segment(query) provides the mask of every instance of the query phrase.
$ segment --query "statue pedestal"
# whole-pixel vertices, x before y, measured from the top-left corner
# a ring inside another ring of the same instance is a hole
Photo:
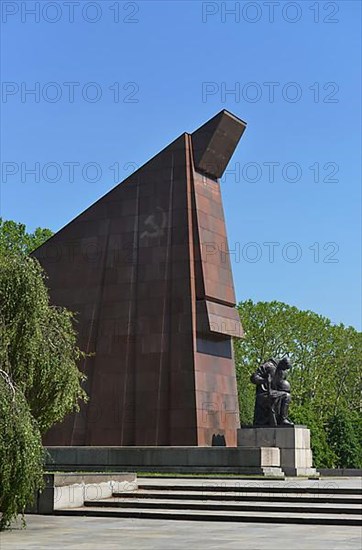
[[[280,466],[287,476],[313,476],[320,475],[312,465],[312,452],[310,446],[310,431],[306,426],[299,425],[288,427],[260,427],[240,428],[237,435],[238,447],[278,447],[280,450]]]

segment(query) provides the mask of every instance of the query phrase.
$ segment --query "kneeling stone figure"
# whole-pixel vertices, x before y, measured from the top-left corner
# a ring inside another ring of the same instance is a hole
[[[285,357],[278,361],[272,358],[260,366],[251,376],[251,382],[256,385],[256,397],[254,415],[254,426],[293,426],[293,424],[288,418],[288,410],[291,399],[290,389],[290,385],[286,378],[287,371],[291,368],[291,364],[288,358]]]

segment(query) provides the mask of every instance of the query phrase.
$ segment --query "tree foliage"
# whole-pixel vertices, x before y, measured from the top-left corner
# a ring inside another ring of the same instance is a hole
[[[329,421],[327,426],[328,432],[328,441],[331,449],[335,455],[335,466],[339,468],[349,468],[362,467],[362,424],[359,411],[349,411],[343,408],[338,411]]]
[[[65,309],[49,305],[48,291],[45,285],[45,276],[39,263],[34,258],[15,256],[0,257],[0,313],[4,328],[5,352],[0,359],[12,380],[23,393],[29,405],[31,413],[36,420],[42,433],[72,410],[73,404],[85,396],[80,386],[82,375],[76,366],[82,355],[76,344],[76,334],[73,324],[73,314]]]
[[[18,223],[11,220],[6,221],[0,218],[0,254],[3,255],[8,253],[23,254],[29,254],[37,248],[53,235],[52,231],[48,229],[37,228],[33,233],[27,233],[25,224]]]
[[[40,436],[55,423],[60,421],[69,413],[78,409],[78,401],[87,398],[81,385],[83,377],[77,366],[79,361],[84,355],[78,348],[73,314],[65,309],[51,305],[45,282],[46,277],[38,261],[25,254],[39,243],[38,237],[45,234],[39,230],[34,238],[21,243],[19,239],[19,224],[9,223],[5,232],[3,223],[0,233],[0,439],[0,508],[1,512],[0,529],[10,524],[18,512],[22,512],[42,483],[43,451]]]
[[[250,382],[250,375],[258,365],[270,357],[289,354],[294,366],[289,377],[292,387],[291,417],[298,423],[309,424],[311,431],[315,461],[318,466],[332,467],[342,463],[341,446],[331,443],[338,439],[336,432],[338,424],[335,420],[343,414],[352,422],[352,417],[361,407],[362,377],[362,335],[353,328],[341,325],[333,325],[330,320],[311,311],[302,311],[294,307],[278,302],[263,302],[255,303],[249,300],[239,304],[238,308],[245,331],[245,340],[235,341],[235,355],[238,380],[241,420],[244,425],[252,423],[254,403],[255,389]]]
[[[43,451],[40,432],[36,422],[30,412],[29,407],[23,394],[13,383],[5,371],[0,370],[0,510],[0,530],[8,526],[17,515],[19,511],[23,511],[27,505],[32,503],[37,490],[43,486],[42,470],[43,466]]]

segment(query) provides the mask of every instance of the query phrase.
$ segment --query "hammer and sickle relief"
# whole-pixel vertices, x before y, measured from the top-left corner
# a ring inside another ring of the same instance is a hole
[[[142,239],[146,237],[154,238],[162,236],[164,234],[164,230],[166,226],[167,218],[166,212],[162,208],[158,206],[155,213],[148,216],[143,224],[148,228],[141,233],[140,238]]]

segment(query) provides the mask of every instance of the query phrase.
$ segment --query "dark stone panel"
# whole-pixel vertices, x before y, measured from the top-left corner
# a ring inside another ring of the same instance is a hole
[[[192,134],[193,149],[193,153],[196,169],[207,174],[215,178],[220,178],[225,170],[228,163],[246,127],[246,123],[228,112],[224,110],[207,122]]]
[[[232,344],[230,338],[221,338],[201,336],[197,338],[197,352],[220,357],[232,358]]]

